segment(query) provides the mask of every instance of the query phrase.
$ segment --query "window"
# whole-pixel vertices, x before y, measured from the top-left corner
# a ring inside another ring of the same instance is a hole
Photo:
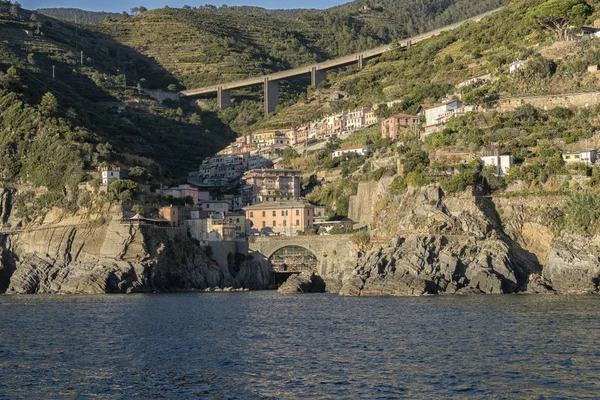
[[[276,211],[273,211],[272,214],[273,217],[276,217]]]
[[[262,227],[265,228],[266,226],[266,221],[263,221],[262,223]]]
[[[297,218],[295,225],[298,226],[300,225],[300,222]]]
[[[264,210],[262,213],[262,217],[266,217],[266,213]]]
[[[274,228],[276,225],[276,221],[274,220],[272,225],[273,225]]]
[[[252,210],[250,213],[250,217],[253,218],[253,215],[254,217]]]
[[[240,218],[236,218],[236,222],[239,223],[240,222]]]
[[[299,216],[300,215],[299,211],[301,210],[296,210],[296,216]]]
[[[284,212],[282,209],[281,214],[282,217],[285,216],[285,210]]]
[[[285,219],[283,222],[283,223],[284,228],[287,224]]]

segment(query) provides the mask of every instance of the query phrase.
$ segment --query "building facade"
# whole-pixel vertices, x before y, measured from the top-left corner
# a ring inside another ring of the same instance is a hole
[[[236,230],[235,226],[231,225],[224,219],[213,218],[202,215],[195,219],[195,215],[192,215],[192,218],[185,220],[184,223],[190,236],[203,244],[207,244],[207,242],[230,241],[234,241],[236,238]]]
[[[345,154],[352,154],[350,153],[357,154],[363,156],[367,154],[367,148],[364,146],[352,146],[343,148],[337,150],[332,153],[332,158],[340,157],[341,156]]]
[[[569,153],[563,153],[562,156],[564,162],[568,164],[571,163],[577,163],[577,162],[589,164],[595,164],[597,160],[597,150],[593,149],[594,150],[588,150],[583,152]]]
[[[489,167],[491,166],[496,168],[495,176],[502,176],[507,175],[509,171],[513,164],[513,159],[512,155],[485,155],[481,157],[485,167]]]
[[[381,127],[381,137],[385,139],[386,138],[393,140],[397,139],[402,130],[406,129],[412,126],[418,126],[420,123],[420,117],[413,115],[405,114],[397,114],[383,121]]]
[[[301,231],[312,230],[314,225],[314,206],[309,204],[298,201],[285,201],[281,202],[267,202],[245,207],[244,209],[249,230],[263,232],[271,230],[275,233],[290,235],[296,235]]]
[[[159,210],[159,217],[169,222],[171,226],[178,226],[179,224],[179,215],[178,208],[176,207],[170,206],[168,207],[161,207]]]
[[[100,173],[101,171],[102,183],[105,186],[109,186],[112,181],[121,179],[120,178],[120,167],[100,167],[99,169]]]
[[[301,170],[274,168],[272,169],[261,169],[249,171],[244,175],[245,182],[252,187],[253,193],[253,203],[269,201],[297,200],[300,198],[301,182]]]

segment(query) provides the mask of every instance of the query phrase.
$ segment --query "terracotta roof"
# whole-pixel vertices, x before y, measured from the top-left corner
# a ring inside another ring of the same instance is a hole
[[[343,151],[348,150],[363,149],[367,147],[365,146],[350,146],[342,148],[335,150],[336,151]]]
[[[393,115],[393,117],[404,118],[413,118],[417,119],[420,117],[413,115],[411,115],[403,113],[400,113]]]
[[[272,209],[295,208],[315,208],[315,206],[310,204],[299,201],[281,201],[279,202],[266,202],[244,207],[243,210],[255,210]]]

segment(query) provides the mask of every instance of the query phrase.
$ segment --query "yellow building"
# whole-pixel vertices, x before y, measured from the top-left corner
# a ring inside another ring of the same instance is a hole
[[[235,232],[237,237],[245,235],[246,230],[246,217],[245,213],[227,213],[225,218],[229,225],[235,227]]]
[[[252,142],[257,143],[262,143],[273,142],[276,136],[285,136],[280,131],[274,130],[276,131],[268,131],[256,133],[255,132],[252,136]]]

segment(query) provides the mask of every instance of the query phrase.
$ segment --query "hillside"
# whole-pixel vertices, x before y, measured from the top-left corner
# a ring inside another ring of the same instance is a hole
[[[87,179],[85,172],[94,170],[103,163],[117,164],[125,168],[140,167],[145,171],[141,180],[166,181],[183,179],[189,171],[197,168],[203,157],[213,154],[227,144],[235,135],[214,114],[186,104],[159,105],[153,100],[142,95],[137,84],[142,75],[166,83],[177,82],[170,74],[150,59],[98,32],[20,9],[16,12],[3,2],[0,6],[0,124],[1,133],[0,151],[3,155],[4,183],[30,182],[36,185],[49,186],[61,193],[67,184],[72,188],[80,179]],[[80,51],[83,47],[84,51],[82,66]]]
[[[502,5],[505,0],[482,0],[475,3],[465,1],[415,0],[387,2],[384,6],[368,11],[360,11],[358,7],[336,8],[322,11],[312,10],[303,10],[297,18],[287,18],[277,14],[238,13],[229,8],[156,9],[110,23],[89,28],[99,30],[125,45],[155,60],[177,78],[183,86],[189,88],[276,71],[352,53],[432,28],[440,27],[448,22],[455,22]],[[444,14],[451,17],[437,21]]]
[[[591,164],[564,162],[564,153],[577,153],[600,147],[599,99],[600,84],[596,70],[588,71],[588,66],[600,64],[600,39],[591,37],[568,41],[556,41],[554,32],[543,31],[531,21],[531,12],[546,1],[514,0],[502,10],[478,23],[468,25],[417,44],[407,51],[392,51],[361,70],[350,70],[329,76],[330,88],[310,92],[304,100],[279,112],[263,122],[265,126],[296,126],[307,116],[399,99],[403,100],[391,109],[384,107],[378,111],[380,116],[389,116],[395,112],[415,113],[420,104],[438,102],[447,96],[461,96],[465,104],[473,106],[475,111],[464,111],[435,132],[421,138],[409,131],[394,144],[390,139],[382,139],[379,125],[354,133],[346,141],[331,140],[324,149],[300,154],[288,151],[282,160],[290,167],[299,168],[330,181],[309,195],[312,201],[325,205],[336,215],[348,215],[350,199],[361,182],[388,178],[389,194],[376,205],[383,220],[394,213],[404,195],[432,184],[439,185],[447,196],[460,195],[466,190],[478,195],[498,197],[533,197],[547,194],[569,198],[565,206],[553,206],[551,224],[556,234],[567,231],[594,235],[600,230],[600,222],[595,211],[600,173],[600,168]],[[512,156],[511,169],[499,178],[491,167],[485,168],[478,159],[491,151]],[[343,146],[365,145],[370,151],[368,156],[331,158],[331,153]],[[579,24],[597,24],[600,13],[600,3],[594,3],[584,14]],[[461,81],[486,72],[492,73],[492,81],[456,88]],[[350,95],[345,101],[327,101],[327,92],[340,90]],[[529,59],[525,67],[509,72],[509,64],[515,59]],[[577,104],[571,103],[569,95],[590,99]]]
[[[484,90],[490,90],[492,95],[507,96],[555,93],[597,89],[598,85],[594,75],[584,74],[588,65],[598,63],[597,43],[593,41],[554,43],[552,36],[540,30],[528,17],[528,12],[543,1],[525,1],[513,0],[502,10],[478,23],[469,23],[457,29],[416,44],[408,52],[401,49],[383,55],[379,59],[371,61],[360,71],[355,68],[329,72],[327,86],[284,100],[275,114],[266,119],[258,118],[251,125],[240,128],[250,131],[265,128],[280,128],[298,126],[322,115],[397,99],[403,99],[403,103],[395,108],[397,112],[415,112],[418,104],[436,102],[455,91],[455,85],[470,77],[489,72],[501,78]],[[526,72],[506,75],[510,62],[528,57],[535,58],[532,68]],[[236,124],[243,125],[243,121],[236,115],[246,113],[251,104],[241,102],[236,106],[240,111],[226,109],[224,114]],[[339,101],[329,101],[329,93],[345,92],[346,98]],[[590,25],[598,18],[596,12],[587,18]]]
[[[549,37],[528,22],[527,11],[543,1],[514,0],[505,9],[477,24],[470,24],[417,44],[407,51],[394,51],[370,62],[363,70],[349,69],[330,73],[325,87],[305,93],[305,85],[283,84],[281,105],[272,117],[263,120],[259,98],[250,92],[236,98],[235,106],[218,114],[213,111],[214,101],[158,104],[142,94],[142,87],[189,86],[221,79],[259,74],[341,54],[375,44],[368,22],[359,22],[359,17],[348,20],[362,29],[342,31],[334,40],[326,41],[336,23],[320,29],[306,16],[290,19],[238,14],[205,8],[193,10],[164,9],[144,12],[136,16],[105,24],[74,24],[22,10],[16,12],[4,2],[0,13],[0,71],[6,71],[2,80],[2,128],[5,133],[0,149],[7,161],[4,174],[6,183],[30,182],[38,186],[50,186],[59,193],[65,186],[72,187],[100,165],[115,163],[127,169],[139,166],[144,172],[140,182],[180,180],[197,167],[203,157],[218,151],[234,138],[237,131],[266,127],[294,126],[328,112],[400,98],[405,100],[395,109],[412,113],[421,102],[436,101],[453,92],[455,83],[481,72],[501,72],[510,60],[538,54],[548,44]],[[558,73],[547,74],[548,61],[539,58],[533,74],[519,73],[497,80],[488,90],[492,93],[530,93],[541,88],[597,86],[597,81],[577,73],[597,56],[597,45],[592,45],[573,56],[573,60],[554,61]],[[452,9],[467,3],[444,2],[437,11],[416,8],[413,17]],[[465,132],[458,126],[452,137],[431,142],[433,147],[462,140]],[[590,122],[574,125],[573,138],[585,138]],[[345,100],[332,102],[326,100],[332,91],[342,91],[349,95]],[[349,12],[343,8],[324,12],[325,18]],[[347,34],[350,39],[343,50],[335,46],[342,45]],[[53,165],[61,167],[42,171],[41,166]],[[273,37],[286,37],[286,42],[274,42]],[[483,122],[478,122],[484,130],[490,127]],[[382,6],[376,12],[391,12]],[[411,5],[426,4],[415,0]],[[31,135],[34,126],[39,134]],[[477,13],[483,3],[477,3]]]
[[[108,12],[101,12],[89,11],[76,8],[42,8],[35,10],[40,13],[47,16],[66,20],[82,22],[97,23],[103,22],[107,17],[110,18],[115,19],[121,16],[121,14]]]

